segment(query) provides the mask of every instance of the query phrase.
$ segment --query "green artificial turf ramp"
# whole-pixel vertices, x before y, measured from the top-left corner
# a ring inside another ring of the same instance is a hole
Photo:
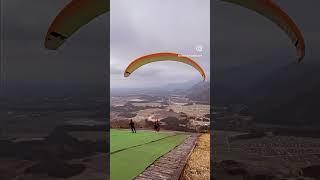
[[[110,146],[110,153],[135,146],[151,142],[165,137],[174,135],[174,133],[164,132],[157,132],[145,130],[137,130],[137,133],[132,133],[131,130],[125,130],[111,129],[110,134],[111,143]]]
[[[173,134],[169,133],[166,138],[161,138],[157,141],[148,143],[140,143],[141,145],[133,147],[114,153],[110,155],[110,166],[111,180],[131,180],[142,172],[151,164],[157,159],[161,156],[167,153],[174,148],[180,144],[186,139],[187,135],[185,134],[177,134],[173,136]],[[112,143],[119,144],[122,143],[116,140],[122,139],[124,143],[127,143],[127,139],[123,138],[118,138],[122,133],[116,129],[115,133],[118,134],[114,137],[111,130],[111,147],[126,147],[129,145],[123,146],[119,145],[115,146]],[[124,136],[131,135],[133,137],[137,137],[137,139],[131,138],[131,141],[138,142],[140,141],[138,139],[146,140],[138,136],[134,136],[139,133],[137,130],[137,134],[128,134],[123,130]],[[157,133],[150,131],[142,132],[147,136],[157,136],[161,133]]]

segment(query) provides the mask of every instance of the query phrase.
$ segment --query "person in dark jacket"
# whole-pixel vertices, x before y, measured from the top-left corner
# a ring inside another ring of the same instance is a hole
[[[160,129],[160,123],[158,119],[156,123],[157,125],[157,130],[159,133]]]
[[[157,126],[156,121],[154,121],[154,129],[156,132]]]
[[[159,120],[156,120],[154,123],[154,130],[158,132],[160,129],[160,125]]]
[[[131,118],[129,125],[132,131],[132,133],[136,133],[136,131],[134,123]]]

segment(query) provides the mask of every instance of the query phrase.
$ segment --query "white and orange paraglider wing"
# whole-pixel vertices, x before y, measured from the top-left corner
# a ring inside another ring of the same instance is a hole
[[[289,37],[296,48],[298,61],[299,60],[300,61],[304,58],[305,54],[305,42],[302,34],[298,27],[295,23],[286,12],[282,10],[279,6],[272,1],[270,0],[221,0],[227,2],[228,2],[239,5],[243,7],[247,8],[256,12],[267,18],[280,27]]]
[[[191,66],[197,70],[201,75],[203,78],[204,81],[206,77],[204,70],[200,65],[190,58],[176,53],[164,52],[160,52],[162,53],[156,53],[143,56],[136,59],[131,62],[126,69],[124,73],[124,76],[127,77],[131,74],[136,70],[142,66],[147,64],[159,61],[175,61],[187,64]]]
[[[66,5],[60,13],[59,13],[51,24],[47,33],[45,41],[45,46],[47,49],[54,50],[58,49],[68,38],[83,26],[90,22],[92,20],[100,15],[105,13],[109,11],[109,2],[106,0],[73,0],[68,4]]]

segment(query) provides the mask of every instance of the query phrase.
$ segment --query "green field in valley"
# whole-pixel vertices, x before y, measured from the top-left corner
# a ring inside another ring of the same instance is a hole
[[[129,180],[140,174],[142,172],[159,157],[165,154],[184,141],[187,135],[182,133],[164,132],[158,132],[143,130],[133,133],[129,130],[120,130],[112,129],[110,132],[110,166],[111,180]]]

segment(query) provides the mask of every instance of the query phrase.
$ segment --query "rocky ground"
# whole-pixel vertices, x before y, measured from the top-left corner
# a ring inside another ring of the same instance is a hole
[[[213,174],[215,179],[234,180],[261,180],[265,179],[276,180],[283,180],[314,179],[316,180],[320,178],[320,164],[318,151],[320,147],[317,139],[290,137],[280,137],[280,136],[256,138],[231,142],[227,141],[229,136],[234,136],[238,133],[234,132],[220,131],[214,131],[214,147]]]
[[[56,130],[41,139],[32,140],[21,140],[17,141],[3,140],[0,141],[0,179],[7,180],[54,180],[65,179],[67,178],[72,180],[85,179],[89,180],[92,179],[107,179],[107,163],[108,159],[107,152],[107,148],[105,142],[105,136],[102,140],[95,137],[102,137],[102,135],[97,135],[98,132],[92,132],[92,135],[88,132],[83,131],[89,139],[81,138],[76,138],[69,133],[61,130]]]

